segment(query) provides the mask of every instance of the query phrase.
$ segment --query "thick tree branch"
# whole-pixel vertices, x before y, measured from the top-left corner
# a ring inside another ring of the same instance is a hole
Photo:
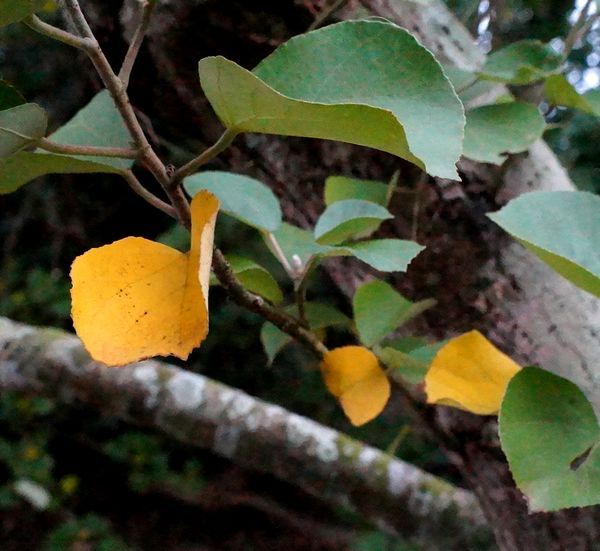
[[[83,405],[137,424],[157,429],[178,440],[194,446],[206,448],[242,466],[270,473],[285,481],[292,483],[330,503],[350,507],[389,532],[401,534],[432,549],[491,549],[489,530],[472,495],[416,468],[324,426],[199,375],[156,361],[146,361],[123,368],[107,368],[91,360],[76,337],[57,330],[33,328],[0,317],[0,389],[13,389],[47,395],[63,403]]]

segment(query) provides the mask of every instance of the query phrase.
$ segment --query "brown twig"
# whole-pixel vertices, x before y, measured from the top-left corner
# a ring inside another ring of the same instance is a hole
[[[129,47],[118,75],[127,90],[132,70],[139,53],[142,44],[151,20],[152,13],[156,3],[154,2],[146,1],[142,8],[142,15],[138,26],[133,36]]]
[[[127,182],[132,190],[154,207],[160,210],[173,218],[177,219],[177,213],[173,207],[157,197],[145,188],[131,170],[125,170],[120,173]]]

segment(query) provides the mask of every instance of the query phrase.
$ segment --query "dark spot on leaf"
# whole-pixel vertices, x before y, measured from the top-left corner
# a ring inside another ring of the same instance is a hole
[[[588,458],[594,446],[591,446],[581,454],[572,460],[570,464],[570,470],[574,471],[578,470],[585,462]]]

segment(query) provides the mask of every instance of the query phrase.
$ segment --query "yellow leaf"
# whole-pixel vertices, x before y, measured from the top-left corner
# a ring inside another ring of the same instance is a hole
[[[379,415],[384,408],[390,396],[390,384],[375,355],[369,349],[359,346],[346,346],[329,351],[322,360],[321,367],[325,382],[329,391],[338,398],[345,413],[353,425],[358,426],[365,424]]]
[[[425,387],[428,403],[432,403],[451,406],[482,415],[496,414],[500,407],[508,382],[521,368],[518,364],[495,347],[479,331],[472,331],[451,340],[437,353],[425,378]]]
[[[138,237],[129,237],[99,248],[89,250],[74,261],[71,269],[72,289],[72,315],[76,331],[93,358],[110,366],[122,365],[150,357],[171,355],[184,359],[204,340],[208,331],[208,292],[215,222],[219,204],[215,196],[207,192],[201,192],[195,196],[191,206],[192,220],[191,250],[185,254],[162,244]]]

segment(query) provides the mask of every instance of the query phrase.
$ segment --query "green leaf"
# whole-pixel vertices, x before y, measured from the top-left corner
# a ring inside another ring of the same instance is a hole
[[[544,82],[544,90],[547,101],[552,105],[566,107],[580,110],[591,115],[600,115],[600,102],[594,100],[598,91],[591,91],[582,95],[577,92],[564,75],[560,74],[551,76]]]
[[[331,176],[326,179],[325,185],[324,196],[326,205],[329,206],[338,201],[353,199],[357,199],[371,202],[386,207],[387,203],[388,188],[387,184],[378,181],[359,179],[341,176]]]
[[[132,167],[133,160],[92,156],[75,156],[54,154],[39,150],[35,152],[23,152],[0,162],[0,193],[8,193],[14,191],[31,180],[47,174],[72,173],[118,173],[120,169]],[[53,142],[72,145],[82,145],[131,148],[129,134],[107,92],[103,91],[96,95],[89,104],[76,114],[74,118],[49,137]]]
[[[21,21],[32,14],[44,8],[47,0],[0,0],[0,27]]]
[[[591,405],[578,387],[569,381],[535,367],[526,367],[509,382],[499,415],[499,429],[502,446],[517,486],[527,495],[530,511],[551,511],[569,507],[582,507],[600,503],[600,453],[597,447],[600,435],[597,419]]]
[[[128,148],[132,147],[130,135],[108,92],[104,90],[99,93],[67,123],[48,138],[54,142],[62,144]],[[133,160],[117,158],[90,156],[70,157],[120,169],[129,169],[133,164]]]
[[[480,74],[481,77],[496,81],[518,85],[530,84],[543,79],[559,71],[564,61],[561,55],[556,52],[548,45],[536,40],[522,40],[511,44],[489,55],[487,60]]]
[[[545,126],[545,120],[534,105],[516,102],[511,102],[484,106],[468,111],[466,115],[467,121],[465,131],[464,156],[477,161],[498,164],[502,164],[506,158],[503,154],[510,153],[518,153],[526,150],[538,139],[542,136]]]
[[[0,112],[26,103],[26,101],[20,93],[11,85],[4,80],[0,80]]]
[[[317,222],[314,231],[316,241],[320,244],[338,244],[350,238],[356,238],[369,235],[377,229],[383,220],[394,218],[386,208],[371,202],[357,199],[348,199],[334,203],[326,209]]]
[[[207,57],[199,63],[200,79],[204,92],[220,119],[227,128],[241,132],[253,132],[330,139],[367,146],[394,154],[416,164],[435,176],[457,178],[455,164],[460,154],[464,120],[462,106],[436,59],[406,31],[390,23],[364,20],[343,22],[293,38],[264,60],[252,73],[222,57]]]
[[[406,299],[387,283],[378,280],[363,285],[358,288],[353,298],[353,309],[356,326],[362,344],[370,347],[378,343],[390,333],[434,305],[436,301],[426,300],[414,303]]]
[[[600,297],[600,251],[598,247],[598,241],[600,234],[600,197],[588,192],[576,192],[560,191],[554,192],[539,191],[524,194],[509,202],[504,208],[488,216],[561,275],[588,292]]]
[[[21,152],[0,161],[0,194],[11,193],[23,185],[43,175],[52,174],[70,173],[74,174],[108,172],[118,173],[118,169],[105,165],[81,160],[77,158],[53,154],[46,154],[27,152]]]
[[[326,304],[311,302],[305,303],[305,314],[309,325],[313,331],[319,331],[333,326],[346,327],[350,327],[351,321],[348,317],[335,308]],[[292,337],[283,332],[267,321],[262,327],[260,338],[268,358],[268,363],[271,364],[279,352],[286,346],[293,341]],[[294,316],[298,315],[297,305],[293,305],[285,308],[286,312]]]
[[[44,136],[47,128],[47,116],[44,110],[35,104],[27,103],[0,112],[0,159],[8,157],[38,140]]]
[[[341,249],[336,249],[335,254],[350,254],[376,269],[383,272],[406,271],[410,262],[425,248],[420,245],[412,241],[396,239],[380,239],[359,242],[349,245],[343,245]]]
[[[385,365],[393,370],[389,373],[393,377],[397,376],[413,384],[419,384],[423,382],[426,374],[433,359],[441,347],[447,343],[443,342],[422,346],[406,351],[393,346],[386,346],[376,351],[377,355]]]
[[[282,215],[279,202],[271,190],[263,183],[251,177],[227,172],[215,171],[206,171],[194,175],[185,179],[184,186],[188,193],[193,196],[201,190],[207,190],[216,195],[221,203],[221,210],[246,224],[268,232],[275,232],[280,228],[282,221]]]
[[[274,304],[280,304],[283,300],[283,294],[277,282],[269,272],[263,267],[251,260],[237,256],[232,255],[228,255],[227,258],[234,272],[241,283],[250,291],[265,298]]]

